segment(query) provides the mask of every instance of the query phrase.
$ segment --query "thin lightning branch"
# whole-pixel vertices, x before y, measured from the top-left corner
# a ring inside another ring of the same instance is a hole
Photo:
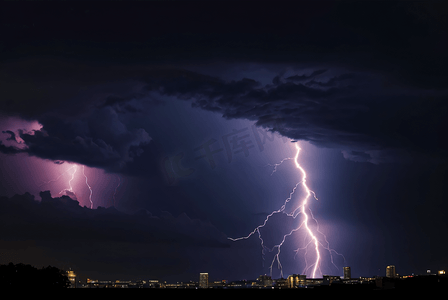
[[[60,195],[64,193],[70,192],[76,195],[73,190],[72,182],[74,179],[79,165],[75,164],[69,168],[62,173],[56,178],[52,180],[45,182],[38,186],[40,187],[47,184],[58,181],[64,174],[72,170],[71,177],[68,182],[68,189],[64,189],[58,193]],[[85,178],[87,187],[89,188],[90,193],[89,197],[90,205],[91,210],[93,208],[93,204],[92,197],[93,191],[91,187],[88,182],[88,179],[85,173],[85,167],[83,164],[82,169],[82,173]],[[114,195],[114,202],[115,200],[115,194],[117,190],[120,185],[120,177],[119,179],[119,183],[115,190]]]
[[[76,167],[76,165],[73,165],[62,173],[56,178],[55,179],[44,182],[41,184],[37,186],[40,187],[41,187],[50,183],[58,181],[63,175],[72,169]]]
[[[66,191],[71,191],[69,192],[75,193],[73,192],[73,188],[71,184],[71,183],[74,178],[75,174],[77,171],[77,165],[74,165],[74,166],[67,170],[66,172],[71,169],[73,168],[74,170],[72,174],[71,178],[68,183],[69,185],[69,189],[65,189],[60,192],[59,194],[60,194]]]
[[[274,167],[272,172],[271,175],[272,176],[275,172],[276,174],[277,168],[278,167],[284,162],[288,160],[294,159],[289,157],[287,158],[285,158],[278,163],[277,163],[273,165],[269,164],[266,166],[271,166],[271,167],[273,166]]]
[[[71,184],[71,183],[74,178],[74,176],[77,170],[77,166],[75,164],[74,173],[73,171],[72,176],[70,180],[69,181],[69,191],[73,192],[73,188]]]
[[[267,222],[271,216],[277,213],[283,212],[286,206],[286,205],[291,199],[297,188],[300,183],[299,181],[293,189],[289,196],[285,201],[281,208],[279,210],[275,211],[274,211],[268,215],[262,225],[260,225],[254,229],[251,233],[244,237],[235,238],[231,238],[229,237],[227,238],[233,241],[236,241],[244,239],[247,239],[254,234],[256,233],[254,232],[258,232],[261,239],[261,234],[259,233],[259,229],[265,226]]]
[[[91,204],[90,206],[91,210],[93,208],[92,195],[93,192],[90,185],[88,183],[88,179],[86,175],[85,174],[85,167],[83,164],[83,174],[86,180],[86,184],[88,187],[90,191],[90,193],[89,200]]]
[[[276,248],[277,252],[274,256],[269,269],[272,277],[272,271],[275,261],[280,272],[281,277],[283,277],[283,271],[279,256],[281,251],[281,247],[284,243],[287,237],[291,236],[295,232],[303,227],[306,233],[305,239],[309,239],[305,246],[295,250],[295,257],[301,250],[305,250],[305,263],[306,265],[302,273],[305,273],[312,269],[311,275],[313,279],[320,268],[321,258],[320,247],[328,251],[330,254],[332,264],[337,268],[333,261],[332,253],[343,256],[329,247],[329,243],[325,235],[319,231],[319,226],[310,209],[307,205],[311,194],[316,201],[317,199],[315,192],[309,189],[306,183],[306,171],[299,165],[298,158],[301,149],[296,142],[295,147],[297,151],[295,156],[293,158],[289,157],[284,159],[279,163],[272,165],[274,169],[271,176],[277,171],[277,167],[287,160],[293,160],[297,169],[299,170],[302,176],[302,180],[296,184],[289,196],[279,210],[274,211],[266,217],[263,223],[254,229],[249,235],[238,238],[227,238],[233,241],[236,241],[249,238],[256,232],[258,232],[259,239],[261,240],[263,259],[264,261],[264,250],[266,249],[271,252]],[[260,228],[264,227],[272,215],[277,213],[284,212],[286,205],[292,198],[297,188],[301,184],[305,192],[305,196],[297,207],[292,212],[286,215],[295,218],[301,214],[305,217],[303,221],[297,228],[292,229],[289,233],[285,234],[281,242],[270,249],[265,246],[260,232]],[[315,232],[310,228],[309,223],[310,217],[317,225],[315,231],[325,238],[325,246],[318,239]],[[308,258],[307,260],[308,249],[309,245],[313,245],[315,256],[314,262],[310,265],[308,265]]]
[[[291,235],[291,234],[299,229],[300,229],[301,226],[298,227],[298,228],[291,230],[288,234],[284,235],[284,236],[280,244],[274,246],[271,250],[271,251],[275,248],[277,248],[277,252],[274,257],[270,266],[270,273],[272,277],[272,271],[274,262],[277,261],[277,266],[279,270],[280,268],[280,275],[282,279],[283,277],[283,273],[282,266],[280,262],[279,255],[280,255],[281,247],[285,241],[286,237]]]

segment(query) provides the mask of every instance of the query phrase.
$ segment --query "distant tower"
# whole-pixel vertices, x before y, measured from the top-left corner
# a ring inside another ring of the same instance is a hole
[[[344,275],[344,279],[351,279],[351,268],[347,266],[348,267],[344,267],[343,269]]]
[[[386,277],[391,278],[395,278],[396,276],[396,269],[394,265],[390,265],[386,267]]]
[[[267,287],[271,287],[273,283],[271,276],[269,276],[265,274],[266,275],[260,275],[257,279],[259,287],[260,286]]]
[[[208,273],[200,273],[199,282],[199,288],[208,288]]]
[[[77,287],[76,282],[76,274],[70,269],[71,270],[67,271],[67,276],[70,282],[70,288],[75,288]]]

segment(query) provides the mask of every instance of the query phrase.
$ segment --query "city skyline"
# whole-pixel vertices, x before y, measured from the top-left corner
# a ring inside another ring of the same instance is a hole
[[[398,274],[425,274],[426,270],[448,269],[448,223],[444,213],[448,210],[448,144],[445,133],[448,127],[447,21],[448,4],[436,2],[330,1],[145,1],[133,2],[62,2],[2,3],[0,10],[0,201],[0,264],[19,263],[73,270],[82,278],[119,279],[162,278],[168,282],[187,281],[207,272],[212,280],[239,278],[282,278],[294,274],[321,279],[324,275],[345,277],[382,276],[393,279]]]
[[[10,199],[3,197],[0,201],[0,206],[9,209],[14,202],[20,205],[27,203],[27,205],[33,204],[28,209],[39,211],[39,206],[47,206],[47,208],[57,208],[59,205],[59,211],[54,211],[57,213],[67,214],[67,209],[77,214],[84,213],[96,213],[90,217],[101,219],[108,216],[110,217],[114,215],[123,220],[123,218],[146,217],[150,219],[155,219],[145,211],[143,215],[141,211],[136,214],[130,214],[119,211],[112,207],[108,208],[104,208],[100,207],[96,209],[92,210],[85,206],[81,208],[78,202],[67,197],[52,198],[48,191],[47,193],[41,193],[42,201],[34,200],[32,195],[15,196]],[[325,273],[320,276],[311,277],[299,272],[288,273],[275,277],[268,273],[263,274],[272,278],[282,278],[286,279],[290,276],[296,274],[300,276],[304,276],[310,279],[315,278],[322,278],[322,276],[338,276],[342,279],[368,277],[373,278],[377,276],[382,276],[390,278],[398,277],[399,273],[394,265],[388,265],[373,274],[361,274],[355,269],[356,276],[352,276],[352,267],[344,265],[339,271],[331,273]],[[399,275],[431,274],[431,269],[426,268]],[[77,270],[84,280],[90,276],[84,269]],[[70,264],[59,262],[58,267],[62,266],[72,271]],[[160,276],[157,274],[151,279],[160,278],[164,278],[160,280],[167,280],[169,277]],[[236,277],[229,280],[244,280],[249,278],[242,278]],[[114,280],[119,278],[112,277],[105,275],[108,280]],[[215,280],[221,280],[218,275],[212,275],[217,277],[211,279]],[[142,277],[130,275],[130,278],[140,278]],[[398,266],[405,270],[409,268],[405,266]],[[48,265],[48,259],[42,266]],[[199,273],[205,274],[208,281],[208,273]],[[72,223],[73,219],[69,218],[69,222]],[[442,270],[445,268],[439,268],[436,270]],[[210,229],[215,230],[212,226]],[[51,218],[51,215],[46,215]],[[98,270],[92,273],[95,274]],[[188,278],[184,278],[184,281]]]
[[[181,288],[186,289],[229,288],[275,288],[279,289],[286,288],[290,289],[299,288],[309,288],[344,284],[354,286],[364,285],[365,288],[368,283],[371,289],[390,289],[407,287],[411,287],[411,284],[404,285],[395,280],[403,280],[415,278],[419,278],[418,285],[413,288],[444,288],[447,283],[445,270],[438,270],[435,274],[429,270],[424,274],[418,274],[400,275],[395,272],[395,266],[390,265],[385,268],[386,272],[385,276],[351,278],[350,274],[350,267],[344,267],[344,277],[333,275],[324,275],[320,278],[309,278],[305,275],[292,274],[284,278],[272,278],[268,275],[261,275],[254,279],[230,280],[225,279],[215,280],[209,280],[209,273],[199,273],[198,281],[190,280],[187,282],[180,282],[172,283],[157,279],[140,279],[135,281],[125,280],[101,280],[88,278],[84,281],[78,279],[76,273],[72,270],[67,271],[67,276],[70,282],[70,288],[79,288],[94,287],[99,288],[104,287],[126,288],[130,287],[145,288]],[[429,276],[438,276],[436,280],[429,281],[420,280]]]

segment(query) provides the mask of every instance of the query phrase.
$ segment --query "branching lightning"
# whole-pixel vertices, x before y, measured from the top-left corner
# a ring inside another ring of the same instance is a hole
[[[72,192],[70,193],[76,194],[73,192],[73,188],[71,184],[71,183],[73,180],[77,171],[77,165],[73,165],[73,166],[66,171],[66,172],[72,169],[74,169],[73,174],[72,172],[71,177],[69,181],[68,182],[69,188],[67,189],[62,190],[59,194],[61,194],[67,191]],[[61,175],[62,177],[62,174],[58,177],[58,179]],[[63,175],[64,173],[65,173],[64,171]]]
[[[91,209],[93,208],[92,195],[93,192],[91,187],[88,183],[88,179],[86,175],[85,174],[85,167],[83,164],[83,174],[86,180],[85,182],[88,187],[90,191],[89,199],[90,203],[90,207]]]
[[[73,169],[77,166],[75,165],[72,166],[62,173],[56,178],[52,180],[46,181],[39,185],[37,186],[40,187],[41,187],[50,183],[58,181],[64,174]]]
[[[257,232],[261,242],[263,259],[264,261],[265,249],[271,252],[277,249],[269,268],[272,277],[272,270],[276,262],[277,267],[280,271],[280,276],[283,277],[283,268],[280,259],[281,248],[287,238],[300,229],[303,228],[305,232],[305,239],[306,245],[295,250],[295,257],[301,250],[305,251],[305,267],[302,272],[303,275],[311,271],[310,276],[314,279],[320,270],[321,258],[322,258],[321,251],[323,249],[328,251],[330,255],[332,264],[337,268],[333,261],[333,253],[343,256],[330,248],[326,236],[319,230],[319,226],[310,209],[308,201],[311,195],[317,200],[316,194],[306,185],[306,172],[299,164],[298,159],[301,149],[297,143],[295,143],[296,153],[294,157],[285,158],[278,163],[270,166],[274,167],[271,177],[276,172],[278,167],[286,161],[293,160],[296,168],[301,172],[301,180],[294,187],[282,206],[277,210],[269,214],[261,225],[257,226],[253,231],[246,236],[235,238],[227,238],[233,241],[237,241],[249,238]],[[285,209],[288,202],[290,202],[300,184],[305,192],[305,196],[299,203],[297,207],[290,213],[286,213],[286,215],[295,219],[300,215],[303,215],[303,220],[300,225],[293,229],[288,233],[284,235],[280,243],[270,248],[266,247],[260,231],[274,214],[281,213],[285,213]],[[310,265],[307,260],[307,256],[310,246],[313,250],[315,259]],[[311,229],[309,222],[311,218],[317,224],[316,229]],[[318,239],[317,234],[323,237],[323,242]],[[306,242],[307,238],[310,241]]]
[[[268,166],[272,166],[274,167],[272,172],[271,175],[272,176],[275,172],[276,174],[277,168],[278,167],[284,162],[287,160],[290,160],[294,158],[286,157],[288,158],[285,158],[278,163],[274,164],[275,165],[268,164]]]
[[[59,192],[59,195],[63,194],[68,195],[66,194],[71,194],[76,197],[77,197],[76,193],[75,193],[72,185],[72,181],[75,179],[75,175],[77,172],[79,164],[74,164],[54,179],[44,182],[38,186],[40,187],[58,181],[63,175],[69,172],[72,172],[68,174],[72,177],[68,180],[68,188],[64,189]],[[93,206],[93,203],[92,198],[93,192],[92,188],[89,184],[87,175],[85,173],[85,167],[83,164],[82,169],[82,173],[85,178],[85,182],[90,192],[89,199],[90,203],[90,207],[92,210]],[[114,197],[115,199],[115,194],[118,187],[115,190]]]

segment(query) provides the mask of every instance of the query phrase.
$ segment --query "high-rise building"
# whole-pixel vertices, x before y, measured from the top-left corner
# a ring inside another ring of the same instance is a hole
[[[395,278],[396,276],[396,269],[394,265],[390,265],[386,267],[386,277],[391,278]]]
[[[199,282],[199,288],[208,288],[208,273],[200,273]]]
[[[290,288],[294,288],[298,286],[298,283],[295,283],[299,281],[298,280],[297,275],[293,274],[294,275],[289,275],[287,279],[289,289]]]
[[[267,287],[271,287],[273,283],[271,276],[265,275],[260,275],[257,279],[258,285],[260,286]]]
[[[289,275],[287,279],[288,287],[291,288],[305,287],[306,285],[306,275],[302,275],[292,274],[293,275]]]
[[[344,275],[344,279],[351,279],[351,268],[348,266],[343,268]]]

